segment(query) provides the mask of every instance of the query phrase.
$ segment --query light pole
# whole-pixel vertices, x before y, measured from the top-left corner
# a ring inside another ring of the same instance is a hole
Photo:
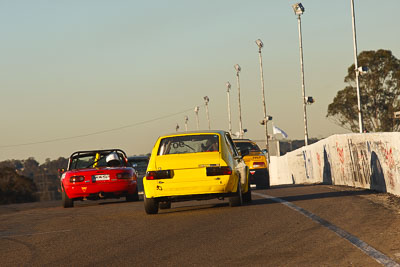
[[[185,130],[187,133],[188,129],[188,116],[185,116]]]
[[[301,23],[301,15],[303,14],[305,10],[302,4],[301,3],[297,3],[293,5],[292,6],[292,7],[294,11],[298,18],[298,24],[299,38],[300,58],[301,71],[302,89],[302,100],[303,104],[304,122],[304,134],[305,144],[307,147],[308,143],[308,139],[307,118],[306,108],[305,87],[304,71],[303,56],[302,38]]]
[[[206,111],[208,123],[208,128],[210,131],[211,127],[210,124],[210,120],[208,106],[209,100],[208,96],[207,96],[203,97],[203,98],[205,102]]]
[[[351,4],[352,20],[353,40],[354,57],[355,69],[356,84],[357,92],[358,112],[359,122],[359,132],[362,133],[363,131],[363,121],[361,109],[360,89],[359,86],[359,74],[360,74],[358,66],[357,53],[356,29],[355,20],[354,1],[355,0],[350,0]]]
[[[198,131],[199,129],[199,118],[198,114],[199,110],[199,106],[196,106],[194,110],[194,111],[196,115],[197,129]]]
[[[229,127],[229,133],[232,134],[231,116],[230,101],[230,93],[231,85],[228,80],[228,82],[226,82],[227,92],[228,109],[228,113]]]
[[[240,87],[239,72],[241,71],[241,67],[237,64],[235,64],[234,67],[236,71],[237,84],[238,90],[238,96],[239,114],[239,138],[242,139],[243,139],[243,129],[242,125],[241,108],[241,104],[240,91]]]
[[[179,128],[179,124],[177,122],[176,127],[176,132],[178,132]]]
[[[263,47],[263,42],[259,39],[258,38],[255,42],[259,48],[259,58],[260,68],[261,84],[262,98],[264,117],[264,121],[267,117],[266,104],[265,99],[264,80],[263,72],[262,57],[262,53],[261,51]],[[269,150],[268,131],[267,123],[264,124],[265,128],[265,139],[266,145],[267,155],[268,165],[270,161]]]

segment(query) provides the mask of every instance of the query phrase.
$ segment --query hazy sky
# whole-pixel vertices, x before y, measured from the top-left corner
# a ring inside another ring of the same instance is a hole
[[[67,157],[75,151],[103,148],[122,148],[129,155],[148,153],[159,135],[174,132],[177,122],[184,131],[184,116],[189,116],[189,130],[196,130],[194,107],[200,106],[200,125],[204,130],[207,126],[203,97],[207,95],[210,99],[209,107],[212,129],[228,129],[226,82],[232,83],[231,97],[233,132],[238,131],[238,100],[234,64],[238,63],[243,68],[240,74],[243,127],[248,129],[247,138],[263,140],[263,128],[258,122],[263,118],[258,52],[255,40],[259,38],[264,42],[263,57],[267,111],[273,118],[274,124],[286,131],[290,139],[304,139],[297,19],[290,6],[296,1],[270,0],[255,1],[231,0],[206,1],[174,0],[133,1],[1,0],[0,5],[0,119],[0,160],[13,159],[25,159],[32,156],[41,163],[47,158]],[[307,108],[309,137],[320,137],[347,132],[326,119],[327,108],[338,91],[345,87],[344,79],[348,68],[353,62],[353,53],[350,0],[323,1],[319,0],[303,0],[303,4],[306,10],[302,18],[306,95],[313,96],[316,102]],[[398,15],[400,8],[400,0],[355,0],[358,51],[388,49],[400,59],[400,40]]]

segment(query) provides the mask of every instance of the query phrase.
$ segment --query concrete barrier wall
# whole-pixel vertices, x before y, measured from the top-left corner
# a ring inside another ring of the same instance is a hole
[[[322,183],[372,189],[382,192],[388,192],[400,196],[400,133],[369,133],[365,134],[355,134],[335,135],[308,146],[296,150],[279,157],[271,157],[270,169],[271,185],[288,184]]]

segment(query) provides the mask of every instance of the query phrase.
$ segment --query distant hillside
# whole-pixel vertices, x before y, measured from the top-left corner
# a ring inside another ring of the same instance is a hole
[[[7,167],[0,167],[0,204],[20,203],[29,202],[33,202],[37,200],[37,189],[35,184],[32,180],[28,178],[18,174],[13,168]]]
[[[68,159],[60,157],[59,159],[55,160],[46,159],[45,163],[40,165],[34,158],[29,158],[25,160],[9,160],[0,162],[0,204],[16,203],[38,201],[54,200],[61,199],[59,176],[58,169],[67,169]]]

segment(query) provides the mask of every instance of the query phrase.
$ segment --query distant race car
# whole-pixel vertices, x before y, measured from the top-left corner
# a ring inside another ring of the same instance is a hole
[[[130,156],[129,158],[128,156],[128,161],[135,170],[137,171],[138,175],[145,175],[147,168],[147,167],[149,160],[149,156]]]
[[[255,184],[257,189],[263,189],[270,188],[270,182],[267,159],[256,143],[248,139],[234,139],[233,141],[238,149],[241,150],[245,149],[249,151],[249,154],[243,157],[244,161],[249,168],[250,173],[249,178],[250,184]]]
[[[139,200],[137,185],[137,176],[135,171],[128,162],[125,152],[119,149],[109,149],[105,150],[79,151],[72,154],[69,159],[67,171],[61,174],[61,180],[62,200],[64,208],[73,207],[76,200],[95,200],[107,198],[115,198],[126,197],[126,201],[135,201]]]
[[[144,190],[144,206],[147,214],[157,214],[159,209],[170,209],[172,202],[191,200],[203,200],[216,198],[220,199],[229,198],[230,206],[240,206],[244,202],[251,202],[251,193],[248,178],[248,168],[241,158],[249,152],[243,149],[240,156],[228,132],[222,131],[197,131],[195,132],[176,133],[169,135],[161,136],[157,141],[152,151],[146,175],[143,180]]]

